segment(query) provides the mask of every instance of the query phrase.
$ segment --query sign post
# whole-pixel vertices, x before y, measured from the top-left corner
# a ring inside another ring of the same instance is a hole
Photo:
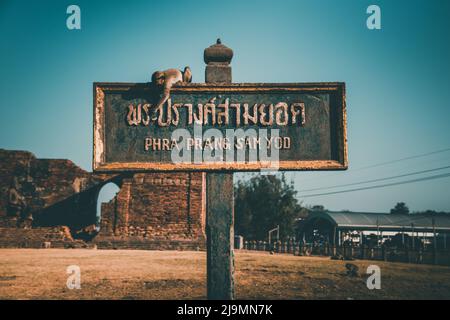
[[[206,180],[206,229],[207,243],[207,297],[211,300],[230,300],[234,299],[234,198],[233,173],[226,172],[224,173],[207,173]],[[204,53],[204,61],[208,64],[205,71],[205,75],[206,83],[231,83],[231,68],[229,64],[233,55],[232,50],[222,45],[218,39],[216,44],[206,49]]]
[[[161,92],[158,88],[147,83],[94,83],[94,137],[93,170],[98,173],[199,171],[206,173],[207,290],[209,299],[234,299],[233,223],[233,172],[239,171],[316,170],[346,170],[347,161],[345,84],[340,82],[314,83],[232,83],[230,62],[234,53],[219,41],[205,50],[204,59],[207,64],[205,73],[206,83],[191,83],[174,85],[171,89],[170,97],[164,105],[158,106]]]

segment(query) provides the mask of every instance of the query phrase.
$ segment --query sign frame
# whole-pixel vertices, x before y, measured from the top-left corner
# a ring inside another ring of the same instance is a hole
[[[331,146],[334,150],[337,160],[279,160],[277,171],[344,170],[348,168],[346,96],[345,82],[322,82],[320,83],[237,83],[227,84],[193,83],[174,85],[170,93],[225,93],[229,92],[242,93],[336,93],[337,101],[336,105],[337,109],[334,113],[334,119],[329,119],[333,122],[335,133],[335,140],[331,141]],[[256,171],[269,168],[261,162],[253,163],[229,163],[225,162],[219,163],[203,163],[199,164],[191,163],[147,162],[105,162],[105,141],[105,93],[110,92],[127,91],[136,89],[145,91],[152,90],[148,83],[94,82],[93,87],[94,120],[93,125],[93,171],[105,173],[130,172],[159,172],[180,171],[235,172]]]

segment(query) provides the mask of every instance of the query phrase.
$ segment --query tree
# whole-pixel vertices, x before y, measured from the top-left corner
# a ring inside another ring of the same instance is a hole
[[[409,214],[409,209],[404,202],[400,202],[396,204],[394,208],[390,210],[390,213],[393,214]]]
[[[280,227],[280,238],[284,239],[295,235],[295,220],[300,215],[301,207],[296,198],[296,192],[292,184],[287,184],[284,175],[280,177],[274,176],[256,176],[247,181],[239,181],[235,187],[235,234],[241,235],[250,240],[263,240],[267,239],[268,231],[279,225]]]

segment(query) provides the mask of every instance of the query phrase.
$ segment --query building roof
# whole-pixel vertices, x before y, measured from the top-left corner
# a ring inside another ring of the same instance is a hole
[[[306,220],[307,224],[313,222],[318,219],[322,219],[326,220],[339,228],[345,229],[364,230],[371,230],[400,231],[402,230],[407,231],[424,231],[433,232],[433,219],[434,217],[435,230],[438,232],[450,232],[450,215],[440,214],[433,215],[429,214],[395,214],[377,213],[343,212],[318,211],[320,212],[312,212]]]

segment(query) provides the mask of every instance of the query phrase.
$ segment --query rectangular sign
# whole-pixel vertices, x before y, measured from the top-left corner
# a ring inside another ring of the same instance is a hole
[[[94,83],[94,140],[93,169],[98,172],[144,171],[254,171],[263,169],[286,170],[343,170],[347,168],[345,83],[236,84],[187,84],[177,85],[172,88],[169,101],[158,107],[161,92],[149,84],[113,83]]]

